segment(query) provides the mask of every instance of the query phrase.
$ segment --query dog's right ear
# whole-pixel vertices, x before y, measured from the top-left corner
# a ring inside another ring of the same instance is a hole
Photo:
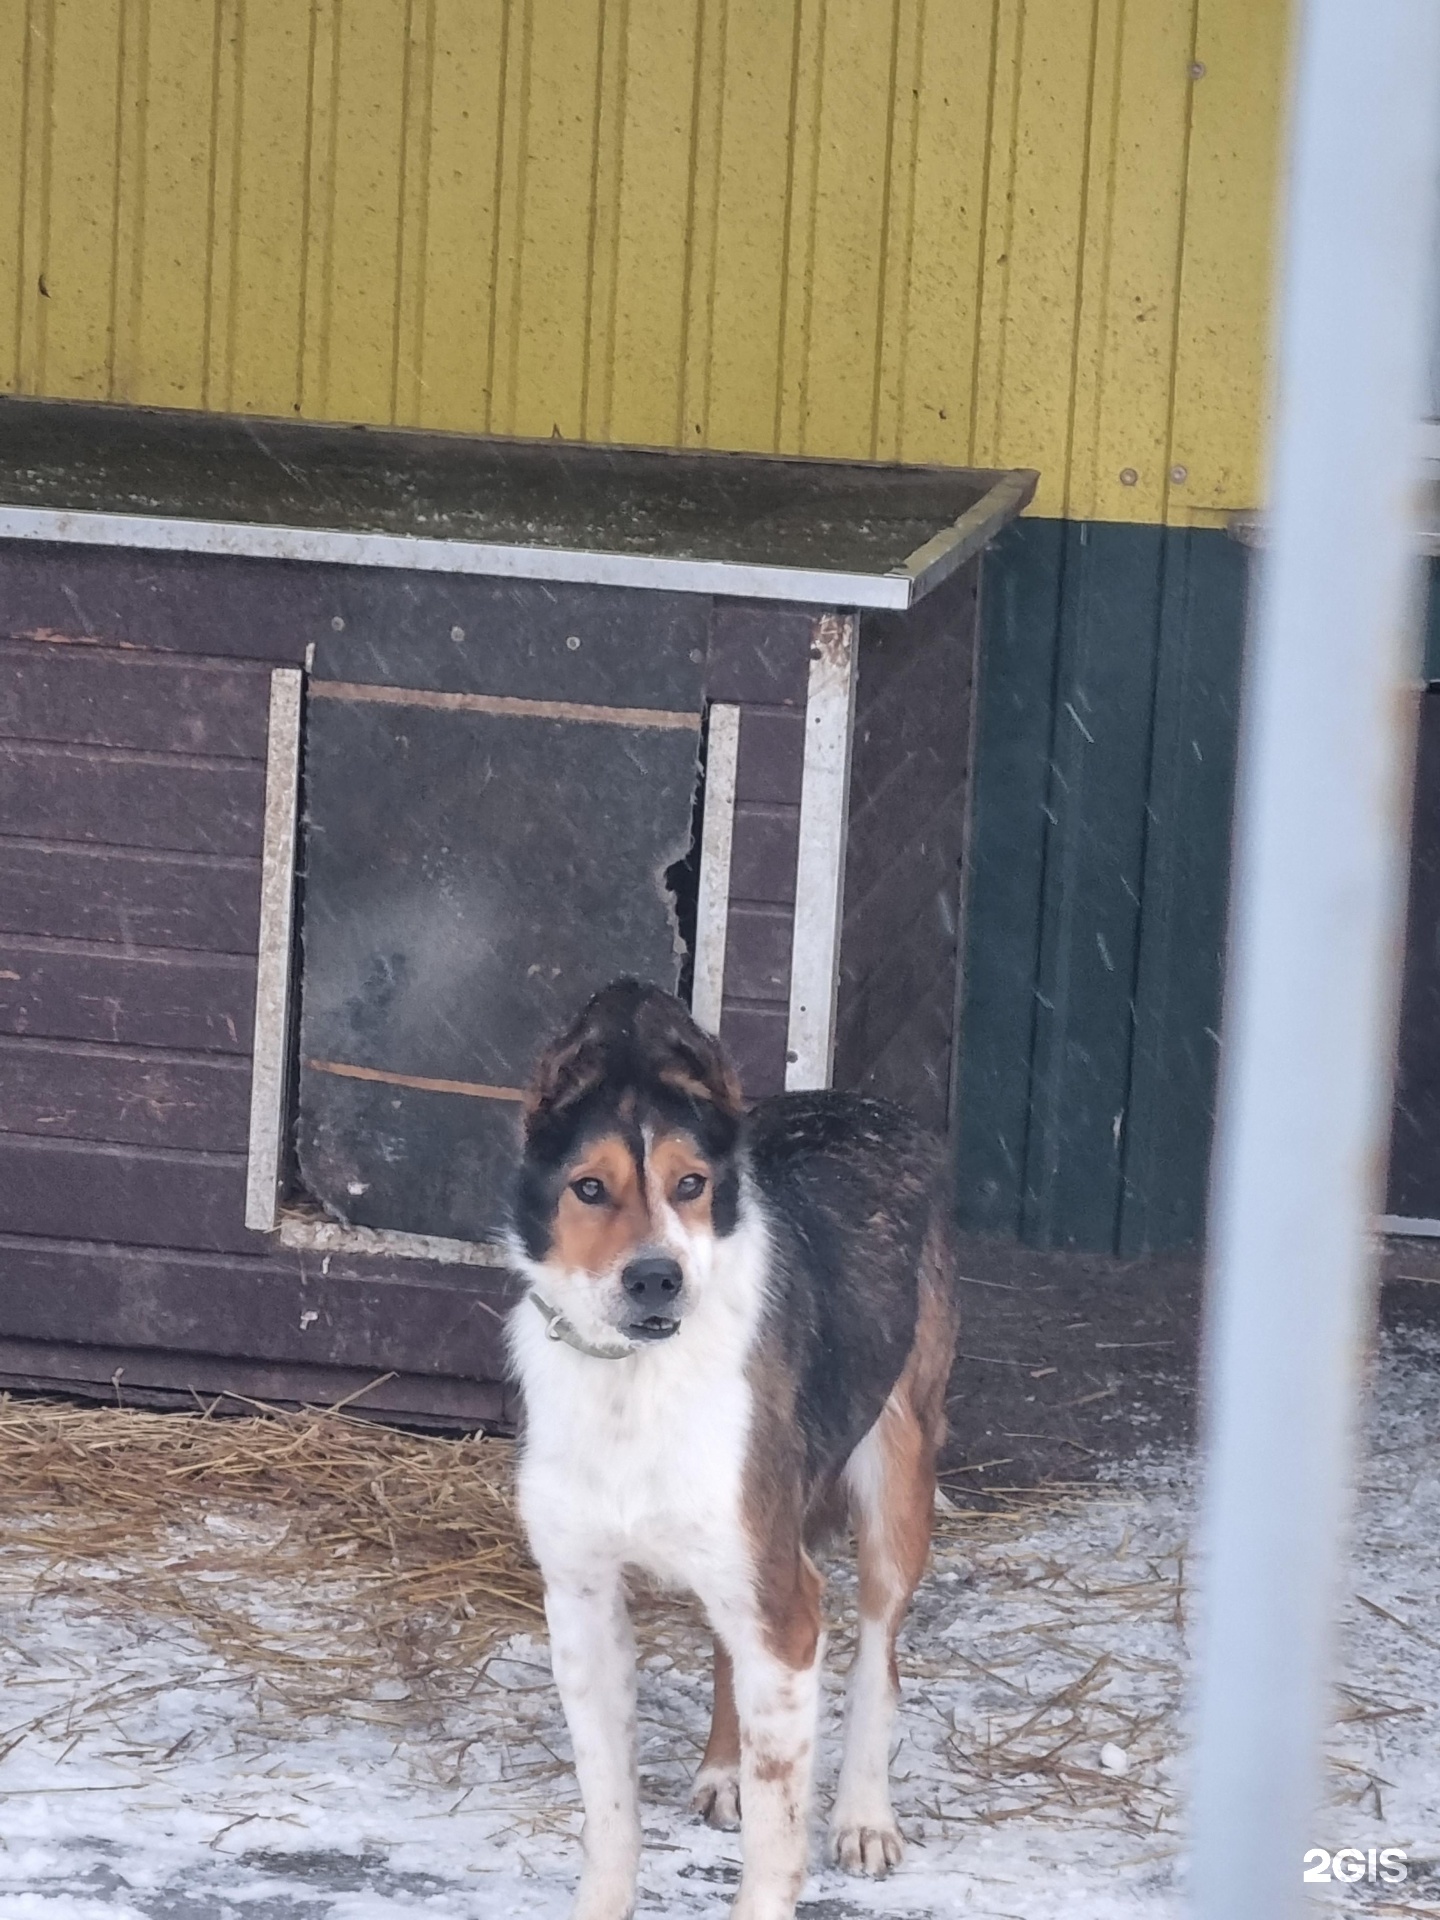
[[[551,1044],[541,1057],[525,1095],[522,1111],[526,1139],[531,1138],[539,1126],[582,1098],[602,1080],[603,1066],[597,1039],[588,1021],[583,1018]]]

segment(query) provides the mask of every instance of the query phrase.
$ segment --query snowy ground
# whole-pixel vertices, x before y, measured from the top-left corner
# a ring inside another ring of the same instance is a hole
[[[122,1568],[94,1566],[58,1580],[0,1543],[0,1917],[18,1920],[399,1920],[565,1915],[575,1870],[577,1818],[565,1739],[540,1642],[511,1640],[467,1686],[428,1687],[422,1674],[382,1680],[342,1718],[304,1713],[238,1655],[228,1661],[178,1619],[132,1615],[112,1604]],[[908,1634],[903,1732],[896,1758],[899,1813],[913,1844],[901,1873],[877,1887],[817,1867],[800,1912],[807,1917],[962,1914],[985,1920],[1166,1920],[1180,1913],[1183,1683],[1194,1618],[1186,1546],[1192,1499],[1184,1462],[1150,1458],[1113,1488],[1046,1504],[1011,1522],[950,1522]],[[1324,1896],[1337,1912],[1440,1915],[1440,1341],[1414,1335],[1389,1345],[1381,1369],[1346,1621],[1347,1667],[1341,1719],[1330,1742],[1332,1804],[1315,1844],[1406,1847],[1412,1876],[1404,1888],[1332,1887]],[[648,1805],[641,1913],[709,1919],[726,1911],[737,1875],[737,1841],[692,1823],[684,1805],[708,1706],[701,1640],[692,1621],[667,1604],[643,1615],[643,1766]],[[252,1585],[241,1597],[274,1647],[291,1634],[301,1663],[324,1632],[304,1594],[235,1567],[262,1565],[267,1515],[176,1515],[176,1579]],[[847,1577],[836,1571],[834,1665],[844,1665]],[[832,1767],[840,1694],[832,1688],[826,1746]],[[1123,1775],[1100,1765],[1107,1742],[1128,1756]]]

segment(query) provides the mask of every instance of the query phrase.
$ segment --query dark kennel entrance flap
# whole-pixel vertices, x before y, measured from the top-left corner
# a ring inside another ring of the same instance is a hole
[[[515,1152],[521,1092],[540,1048],[591,992],[621,973],[676,985],[681,958],[665,871],[690,845],[699,714],[563,708],[472,697],[342,685],[312,684],[306,729],[302,985],[297,1156],[301,1186],[333,1216],[355,1225],[476,1240],[495,1233]]]

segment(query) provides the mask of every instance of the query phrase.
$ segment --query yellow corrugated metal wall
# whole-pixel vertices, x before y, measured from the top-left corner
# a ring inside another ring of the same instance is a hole
[[[0,388],[59,396],[509,433],[1041,468],[1040,512],[1129,521],[1182,520],[1255,504],[1287,0],[0,0]]]

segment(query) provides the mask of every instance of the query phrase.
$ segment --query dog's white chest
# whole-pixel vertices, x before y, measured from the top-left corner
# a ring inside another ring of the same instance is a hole
[[[751,1394],[742,1369],[705,1347],[700,1327],[691,1325],[665,1346],[620,1363],[590,1359],[549,1343],[540,1352],[532,1341],[520,1356],[527,1400],[527,1436],[519,1478],[523,1516],[540,1560],[621,1559],[667,1581],[706,1585],[716,1560],[733,1561],[742,1529],[741,1492],[750,1423]]]

